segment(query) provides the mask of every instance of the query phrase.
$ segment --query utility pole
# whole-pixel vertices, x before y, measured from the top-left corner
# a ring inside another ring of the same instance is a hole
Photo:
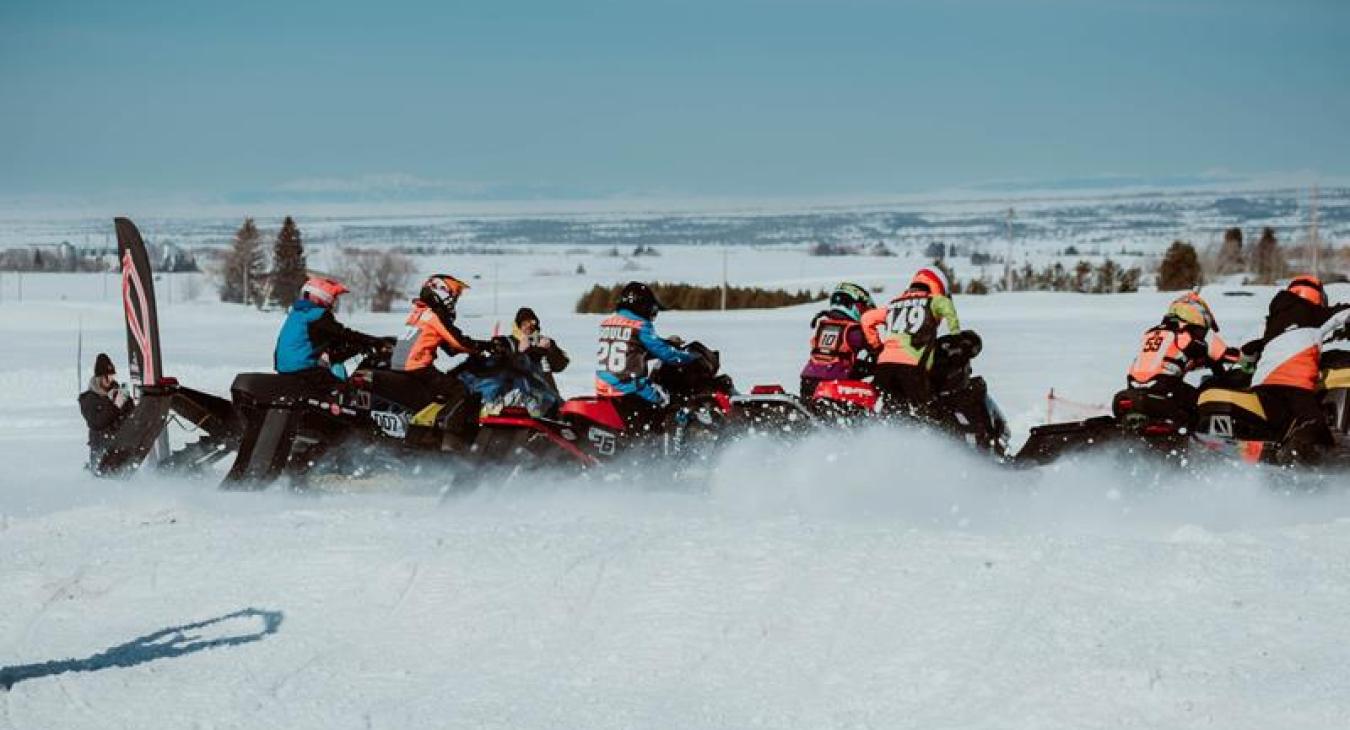
[[[1005,260],[1005,291],[1012,292],[1012,263],[1014,239],[1013,234],[1013,226],[1014,210],[1011,206],[1006,213],[1006,231],[1008,243],[1007,254]]]
[[[725,247],[722,252],[722,281],[720,301],[720,309],[725,312],[727,305],[728,269],[728,251]]]
[[[1320,278],[1320,245],[1318,227],[1318,185],[1314,183],[1311,193],[1311,219],[1309,243],[1312,248],[1311,255],[1311,266],[1313,276]]]

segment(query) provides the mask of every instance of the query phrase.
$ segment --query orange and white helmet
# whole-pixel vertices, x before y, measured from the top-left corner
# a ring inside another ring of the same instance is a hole
[[[1287,287],[1288,291],[1317,306],[1327,306],[1327,297],[1322,282],[1316,277],[1309,275],[1301,275],[1294,278]]]
[[[339,296],[350,291],[342,283],[329,277],[313,276],[306,280],[301,289],[301,296],[325,308],[333,308]]]
[[[943,272],[936,267],[922,267],[915,274],[910,283],[910,289],[921,284],[925,286],[929,292],[935,295],[948,296],[950,289],[947,278]]]
[[[419,297],[425,304],[435,307],[442,307],[453,310],[458,299],[464,291],[470,288],[468,284],[448,274],[437,274],[428,278],[424,283],[419,293]]]

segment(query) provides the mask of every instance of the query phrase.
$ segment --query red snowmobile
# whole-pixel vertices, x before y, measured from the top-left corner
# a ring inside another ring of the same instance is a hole
[[[1002,460],[1006,455],[1009,433],[1003,413],[988,394],[987,384],[982,377],[973,375],[971,363],[982,351],[982,340],[973,332],[962,332],[938,337],[931,375],[937,416],[933,425]],[[822,427],[850,427],[874,422],[883,414],[884,398],[875,386],[864,380],[821,381],[810,399],[805,401],[788,393],[779,385],[757,385],[748,396],[738,396],[732,400],[740,420],[749,432],[770,434],[795,433]]]
[[[652,382],[666,390],[672,399],[660,417],[639,427],[625,420],[610,398],[582,397],[565,400],[555,417],[538,417],[518,408],[504,408],[499,414],[482,416],[474,448],[481,466],[532,469],[548,465],[586,469],[636,455],[666,457],[686,465],[706,460],[711,454],[732,411],[733,384],[729,377],[720,373],[719,354],[694,341],[680,348],[698,356],[694,361],[684,365],[657,364],[650,376]]]

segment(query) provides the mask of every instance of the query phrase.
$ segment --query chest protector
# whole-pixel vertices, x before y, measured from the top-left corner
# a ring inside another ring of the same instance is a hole
[[[811,353],[810,358],[812,362],[827,365],[832,365],[842,363],[852,365],[859,355],[848,342],[852,331],[860,328],[858,323],[848,319],[823,317],[818,320],[811,342]]]
[[[600,330],[597,371],[610,373],[621,381],[629,381],[646,376],[647,353],[640,340],[639,333],[644,322],[617,315],[613,315],[602,322]]]
[[[904,345],[915,350],[921,350],[934,343],[940,319],[932,312],[932,297],[924,292],[908,292],[894,300],[888,305],[886,327],[889,338],[897,339]]]
[[[1190,334],[1183,332],[1179,332],[1163,326],[1155,326],[1144,333],[1138,354],[1132,364],[1128,374],[1129,379],[1137,383],[1146,383],[1160,376],[1181,377],[1188,371],[1190,363],[1183,349],[1190,343]]]

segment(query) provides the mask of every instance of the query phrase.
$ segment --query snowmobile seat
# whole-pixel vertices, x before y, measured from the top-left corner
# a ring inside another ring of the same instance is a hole
[[[243,373],[236,376],[231,386],[231,393],[236,405],[248,405],[267,408],[274,407],[291,407],[315,391],[318,380],[312,371],[298,373]]]
[[[1221,408],[1228,410],[1235,408],[1243,410],[1263,420],[1265,419],[1265,414],[1259,398],[1254,392],[1247,390],[1237,390],[1222,388],[1211,388],[1201,391],[1198,400],[1198,406],[1205,411]]]
[[[580,418],[622,432],[625,428],[624,421],[611,399],[593,396],[571,398],[564,402],[560,409],[560,414],[564,419],[573,418]]]
[[[403,406],[413,412],[420,411],[434,400],[423,380],[407,373],[393,370],[376,370],[371,372],[371,392],[375,395]]]
[[[1336,350],[1324,350],[1321,355],[1321,365],[1324,370],[1350,370],[1350,350],[1334,349]]]

